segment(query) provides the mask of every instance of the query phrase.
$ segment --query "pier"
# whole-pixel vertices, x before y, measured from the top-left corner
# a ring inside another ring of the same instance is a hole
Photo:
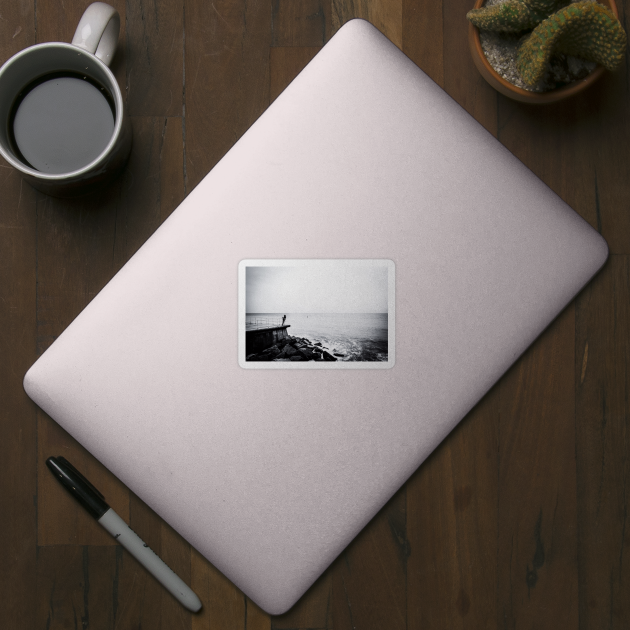
[[[260,352],[272,346],[283,339],[287,339],[289,335],[287,330],[291,325],[281,323],[283,318],[268,318],[251,316],[247,316],[245,326],[246,344],[246,356],[250,354]]]

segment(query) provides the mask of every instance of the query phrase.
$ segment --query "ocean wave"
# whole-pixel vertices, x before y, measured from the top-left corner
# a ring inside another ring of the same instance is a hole
[[[388,361],[388,343],[384,340],[363,339],[321,336],[308,337],[311,343],[319,343],[340,361]]]

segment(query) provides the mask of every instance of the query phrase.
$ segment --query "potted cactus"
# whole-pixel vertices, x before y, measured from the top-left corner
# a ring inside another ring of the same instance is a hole
[[[517,100],[542,103],[556,101],[581,91],[598,79],[604,71],[617,69],[624,58],[627,41],[626,35],[617,17],[617,10],[613,0],[605,0],[606,6],[592,0],[582,0],[569,4],[564,0],[506,0],[502,2],[477,0],[475,8],[468,13],[470,46],[474,61],[482,76],[498,91]],[[498,63],[492,53],[492,45],[498,45],[504,50],[512,49],[512,54],[503,56]]]

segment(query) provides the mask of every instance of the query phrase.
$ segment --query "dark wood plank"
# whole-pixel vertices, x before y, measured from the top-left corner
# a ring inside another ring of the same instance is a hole
[[[18,0],[10,3],[6,2],[2,4],[2,20],[0,20],[0,64],[2,64],[12,56],[24,48],[37,43],[36,22],[33,2],[26,0]]]
[[[579,610],[580,628],[585,629],[630,627],[630,570],[627,558],[630,551],[630,528],[626,527],[630,498],[630,436],[628,431],[630,376],[628,361],[630,354],[630,261],[627,256],[613,255],[598,277],[581,295],[576,304],[576,420],[579,558]]]
[[[45,628],[49,630],[67,630],[71,628],[88,628],[98,630],[109,630],[114,627],[114,618],[117,611],[116,547],[109,547],[66,545],[38,548],[38,570],[37,579],[33,587],[38,596],[34,609],[38,620],[32,628]]]
[[[184,198],[182,119],[177,117],[131,117],[134,133],[134,146],[126,169],[121,180],[115,212],[115,231],[110,246],[113,257],[112,272],[118,271],[156,230]]]
[[[212,3],[198,2],[186,6],[185,19],[185,117],[186,191],[191,191],[269,105],[269,48],[271,41],[271,13],[269,3],[262,0],[256,0],[245,3],[236,3],[231,0],[223,0]]]
[[[474,65],[469,51],[467,30],[468,26],[465,16],[472,4],[469,0],[443,0],[443,69],[444,77],[443,88],[478,121],[491,133],[497,137],[497,94],[481,76]]]
[[[332,0],[332,30],[333,34],[344,24],[351,19],[360,18],[368,20],[402,50],[402,38],[403,30],[402,26],[403,0]]]
[[[407,484],[407,533],[411,550],[407,568],[408,630],[427,628],[472,628],[493,627],[488,621],[496,619],[498,458],[498,424],[500,388],[496,386],[470,413],[429,458]]]
[[[630,182],[627,176],[628,164],[627,154],[621,147],[630,140],[630,122],[624,105],[630,97],[622,75],[611,74],[602,78],[597,87],[565,102],[540,107],[513,102],[503,97],[499,97],[499,139],[509,149],[606,238],[613,253],[628,253],[630,240],[630,223],[627,213],[619,211],[630,203]],[[523,141],[524,133],[528,135],[527,142]]]
[[[12,620],[16,629],[33,627],[30,587],[35,579],[36,559],[35,550],[37,530],[36,511],[37,479],[36,407],[27,397],[22,386],[22,379],[26,371],[37,358],[35,338],[36,272],[36,252],[35,247],[36,219],[35,214],[36,194],[4,160],[0,161],[0,275],[0,443],[4,446],[0,470],[1,515],[0,520],[0,588],[3,594],[0,598],[0,618]]]
[[[591,142],[590,124],[586,124],[592,116],[597,117],[596,108],[590,94],[585,94],[565,103],[559,103],[541,108],[535,106],[513,102],[503,97],[499,97],[499,140],[517,157],[579,213],[597,227],[595,167]],[[522,141],[524,132],[528,134],[527,142]]]
[[[246,599],[242,592],[238,589],[200,554],[193,548],[191,564],[191,587],[197,594],[203,603],[203,608],[192,620],[192,630],[247,630],[247,613],[250,606],[246,606]],[[268,623],[266,630],[270,627]]]
[[[280,94],[303,69],[321,49],[321,47],[275,47],[270,49],[270,101],[275,100]]]
[[[201,611],[192,617],[192,630],[271,630],[270,617],[248,598],[199,554],[193,549],[192,560],[193,573],[192,587],[199,596],[204,605]]]
[[[332,608],[331,604],[332,588],[332,570],[329,569],[318,579],[287,613],[271,617],[271,630],[324,629],[332,628]]]
[[[514,103],[499,97],[499,139],[554,190],[608,239],[612,251],[627,251],[627,223],[619,211],[628,198],[628,178],[621,175],[621,170],[627,170],[627,155],[622,157],[616,147],[628,137],[627,115],[623,114],[627,100],[627,83],[621,75],[603,77],[597,88],[568,101],[541,108]],[[592,617],[588,602],[605,610],[612,610],[609,597],[614,590],[607,572],[606,603],[602,599],[603,593],[583,570],[586,565],[592,574],[603,575],[593,557],[592,521],[585,517],[585,529],[581,528],[579,541],[575,541],[576,525],[567,498],[572,480],[567,475],[574,467],[567,454],[566,482],[557,485],[567,513],[560,521],[565,532],[565,547],[562,551],[564,568],[557,567],[553,601],[542,601],[539,590],[524,610],[515,610],[513,619],[540,619],[546,606],[552,615],[545,614],[545,620],[560,622],[559,601],[563,598],[567,605],[566,619],[571,619],[582,627],[603,627],[594,621],[605,619],[601,612]],[[604,466],[604,450],[596,450],[585,440],[583,423],[587,422],[591,430],[601,422],[601,413],[587,420],[581,403],[578,387],[578,402],[576,406],[577,448],[578,463],[583,452],[588,465],[576,472],[578,487],[577,497],[579,514],[591,514],[593,494],[582,490],[593,486],[587,475]],[[543,549],[553,532],[544,535],[544,522],[550,523],[551,498],[547,497],[548,506],[540,511],[540,522],[534,519],[535,505],[531,505],[527,519],[530,539],[534,533]],[[608,365],[596,361],[592,371],[595,379],[608,379]],[[576,366],[580,370],[586,339],[578,331]],[[579,556],[579,611],[575,610],[577,572],[575,554]],[[615,611],[623,618],[628,615],[621,602]],[[627,385],[618,382],[613,390],[627,392]],[[590,331],[596,338],[601,333],[595,328]],[[536,559],[534,554],[528,566],[528,572]],[[608,566],[607,562],[600,558],[601,567]],[[615,299],[608,293],[608,305]],[[597,530],[606,539],[604,528]],[[509,554],[505,540],[504,555]],[[506,589],[503,594],[506,601],[509,595]],[[531,580],[538,574],[528,573]],[[566,426],[567,440],[571,437]],[[508,485],[515,485],[507,478]]]
[[[271,45],[284,47],[301,46],[311,47],[316,46],[322,46],[330,38],[331,16],[331,4],[329,0],[272,0],[272,36]]]
[[[574,326],[574,306],[569,306],[507,374],[501,384],[501,396],[499,434],[497,595],[498,599],[497,624],[509,628],[576,628],[578,623],[577,561],[577,533],[575,525],[577,514],[575,446]]]
[[[36,408],[25,395],[22,386],[23,375],[36,358],[35,329],[36,276],[35,217],[36,194],[4,160],[0,158],[0,444],[4,445],[0,469],[0,541],[0,618],[17,630],[25,630],[35,627],[35,614],[33,584],[36,580],[36,549],[37,523],[36,501],[37,485]],[[35,43],[36,36],[33,3],[24,0],[0,5],[0,64],[25,47]]]
[[[246,617],[245,626],[245,630],[270,630],[271,626],[270,620],[270,616],[249,599],[250,598],[245,597]]]
[[[332,566],[332,627],[336,630],[373,629],[404,630],[407,625],[406,569],[410,548],[406,532],[406,488],[403,487],[340,555]]]
[[[37,339],[39,353],[45,351],[50,345],[102,288],[112,276],[112,244],[114,240],[116,208],[122,185],[119,179],[107,191],[73,200],[60,200],[40,195],[37,202],[38,234],[37,246],[38,250]]]
[[[622,254],[630,254],[630,214],[627,210],[630,206],[630,180],[628,176],[630,160],[626,149],[630,144],[630,120],[628,108],[630,101],[630,65],[626,52],[626,62],[618,72],[606,74],[588,96],[593,99],[594,104],[587,120],[581,126],[587,127],[588,135],[582,146],[583,152],[588,151],[593,167],[590,177],[591,185],[595,199],[590,206],[591,210],[588,219],[602,234],[607,241],[612,252]],[[630,14],[630,2],[619,3],[622,20],[624,7],[626,20]],[[577,185],[577,178],[572,178],[573,184]],[[574,167],[572,162],[567,166]],[[626,32],[630,31],[626,25]]]
[[[628,104],[630,100],[630,53],[627,49],[625,62],[615,73],[606,73],[595,86],[583,96],[592,104],[588,110],[588,116],[580,126],[588,128],[588,136],[582,147],[591,157],[593,169],[590,179],[595,198],[588,220],[600,231],[609,244],[611,252],[630,254],[630,214],[627,210],[630,206],[630,180],[629,176],[630,158],[626,149],[630,143],[630,120]],[[630,33],[630,0],[621,0],[617,5],[620,21],[626,32]],[[572,183],[577,184],[578,180],[575,176]],[[582,131],[576,126],[575,131]]]
[[[182,116],[183,103],[183,0],[137,0],[127,4],[126,15],[126,35],[127,45],[125,50],[127,77],[127,101],[129,116]]]
[[[403,28],[402,33],[402,50],[409,57],[440,86],[444,86],[443,31],[443,10],[442,1],[428,0],[403,0],[402,15]]]
[[[185,197],[184,180],[184,147],[182,121],[181,116],[172,118],[164,119],[164,124],[159,151],[159,204],[159,215],[157,219],[160,224],[178,207]]]

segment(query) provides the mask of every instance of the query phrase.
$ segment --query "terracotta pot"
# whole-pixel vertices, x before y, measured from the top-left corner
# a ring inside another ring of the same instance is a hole
[[[528,91],[514,85],[499,75],[490,64],[485,55],[482,48],[478,28],[469,22],[468,27],[469,45],[473,60],[477,68],[483,77],[492,87],[505,96],[518,101],[541,104],[555,102],[567,98],[584,90],[597,81],[606,70],[601,66],[597,66],[586,78],[556,89],[541,93]],[[618,12],[614,0],[600,0],[601,5],[608,6],[618,19]],[[476,0],[474,7],[476,9],[483,7],[485,0]]]

